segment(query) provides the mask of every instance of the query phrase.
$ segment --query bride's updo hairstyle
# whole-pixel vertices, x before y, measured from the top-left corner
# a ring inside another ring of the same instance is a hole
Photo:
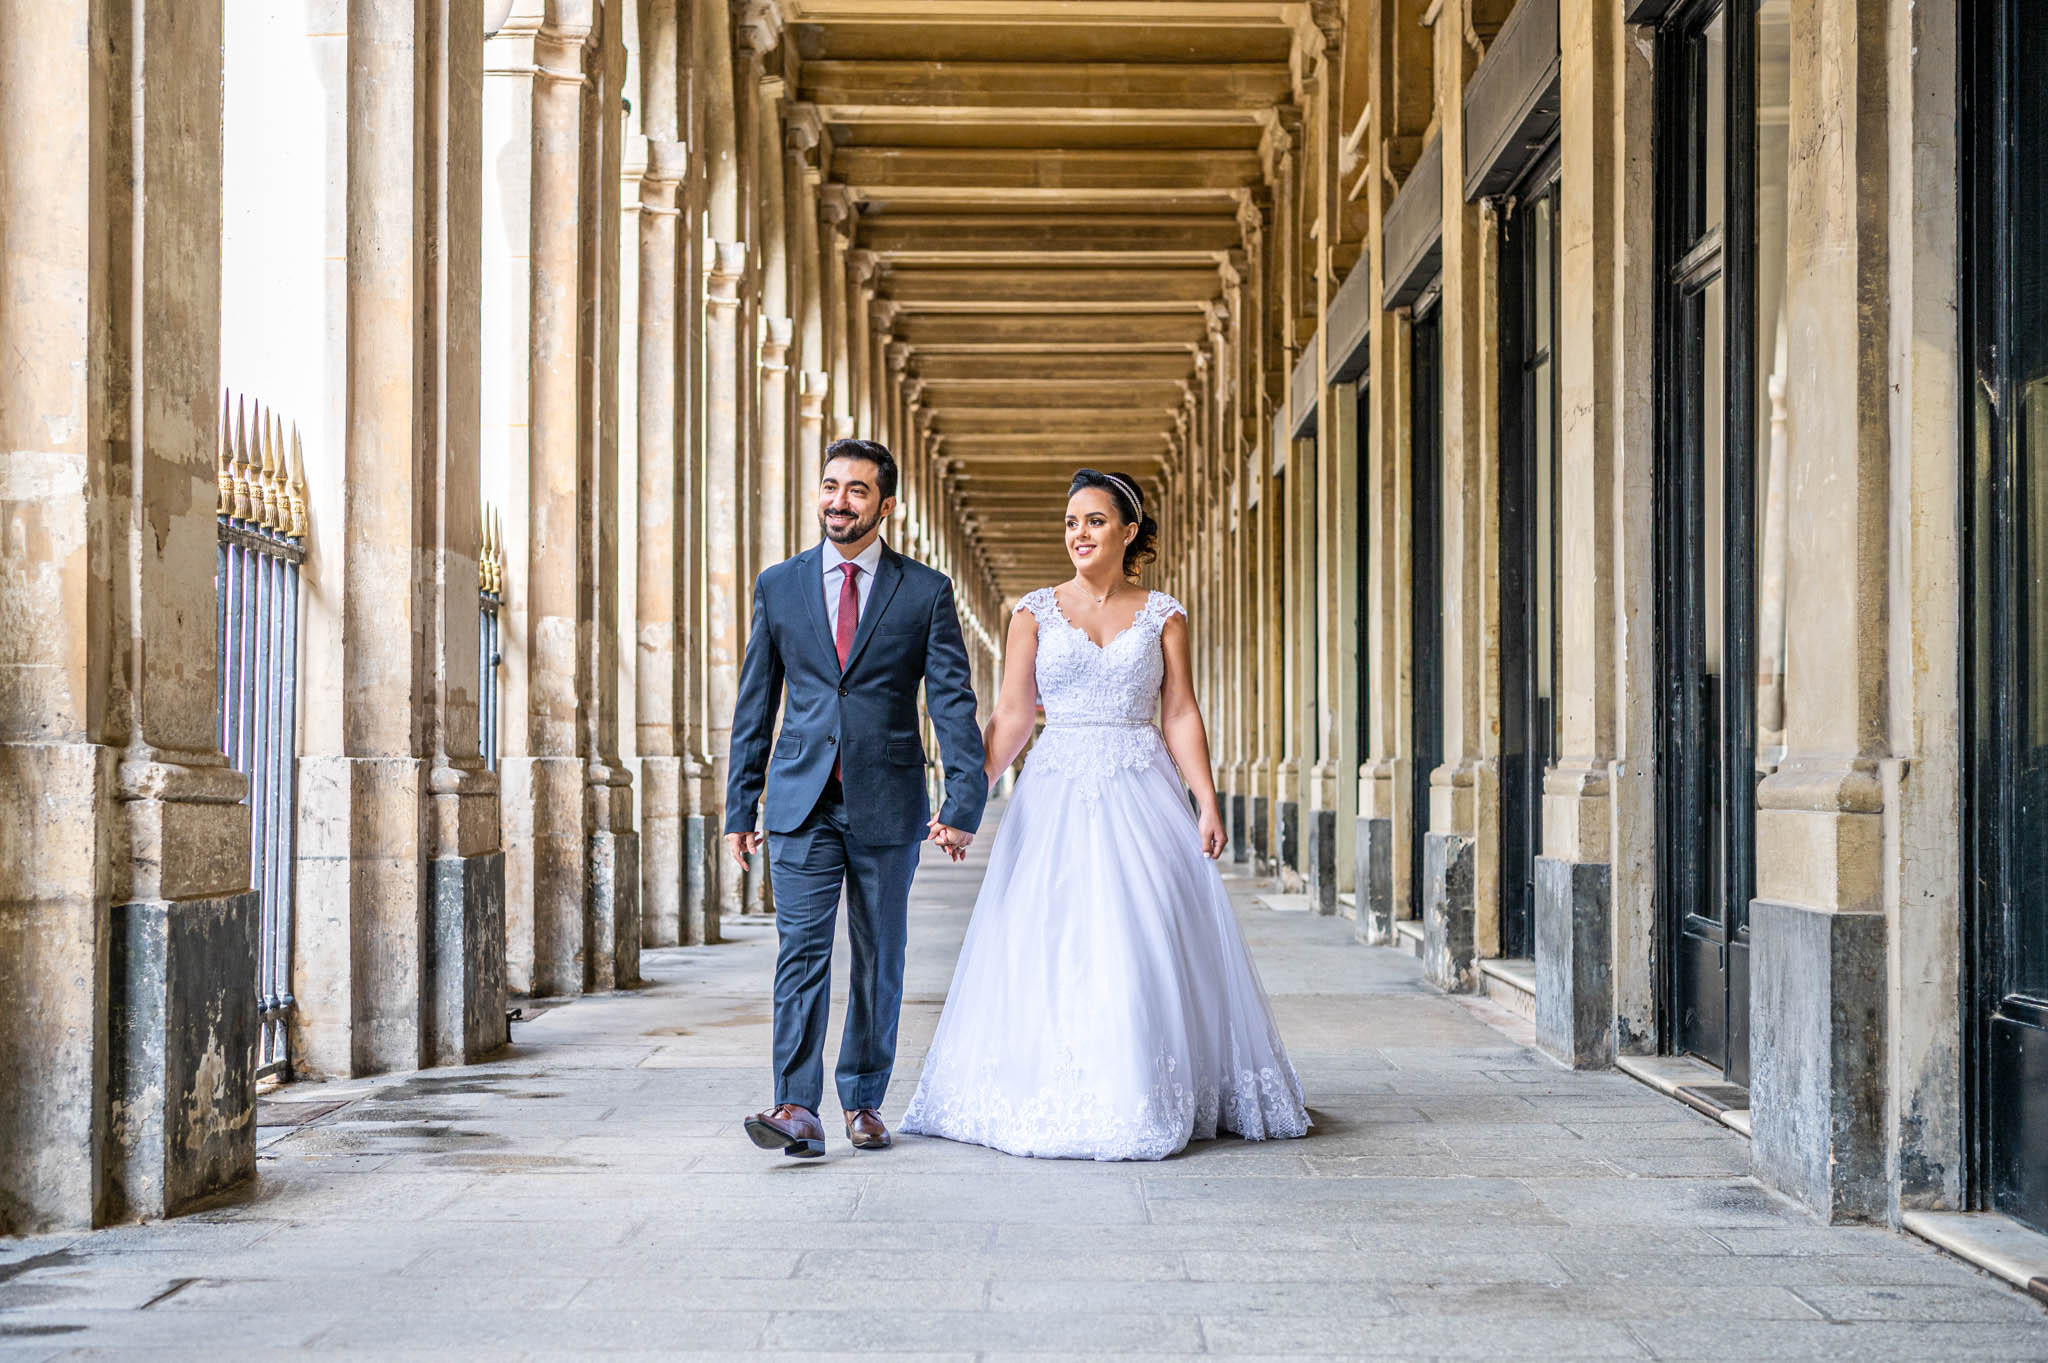
[[[1127,577],[1136,578],[1142,566],[1156,559],[1157,522],[1144,509],[1141,492],[1137,481],[1126,474],[1104,472],[1084,467],[1076,473],[1069,490],[1069,498],[1085,488],[1100,489],[1109,495],[1125,524],[1135,524],[1138,528],[1137,536],[1126,546],[1123,562],[1123,571]]]

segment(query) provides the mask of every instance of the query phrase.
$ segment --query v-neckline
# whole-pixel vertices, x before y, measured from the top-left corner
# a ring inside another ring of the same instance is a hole
[[[1138,626],[1150,601],[1151,593],[1147,591],[1143,602],[1129,623],[1120,629],[1105,642],[1098,643],[1087,631],[1072,621],[1066,614],[1058,598],[1057,588],[1047,588],[1052,608],[1060,622],[1087,642],[1099,652],[1105,652],[1119,640]]]

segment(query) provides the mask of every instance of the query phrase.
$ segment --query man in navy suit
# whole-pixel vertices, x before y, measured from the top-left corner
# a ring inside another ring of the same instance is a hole
[[[958,860],[978,827],[988,792],[970,672],[949,578],[894,552],[879,540],[880,525],[896,506],[897,465],[884,445],[840,439],[826,449],[818,507],[825,542],[764,571],[757,580],[731,738],[725,839],[741,867],[764,840],[754,827],[766,775],[765,825],[779,942],[773,997],[774,1107],[746,1119],[754,1144],[803,1158],[824,1153],[819,1107],[835,922],[843,889],[848,914],[853,978],[835,1080],[849,1138],[858,1149],[886,1148],[891,1138],[878,1112],[892,1072],[901,1000],[908,894],[921,843],[929,837]],[[921,681],[944,761],[946,799],[937,819],[930,817],[916,699]],[[771,757],[770,741],[786,689],[786,714]]]

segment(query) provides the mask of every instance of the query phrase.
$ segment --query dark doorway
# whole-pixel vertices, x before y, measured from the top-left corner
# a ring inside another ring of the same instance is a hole
[[[1968,601],[1965,704],[1970,919],[1969,984],[1975,1202],[2048,1232],[2048,439],[2048,169],[2035,150],[2048,132],[2048,31],[2019,0],[1977,0],[1966,17],[1963,127],[1966,159],[1962,241],[1966,260],[1965,353],[1971,392],[1965,485]]]
[[[1699,1056],[1746,1086],[1749,1068],[1748,907],[1754,893],[1755,789],[1777,749],[1759,747],[1759,711],[1782,731],[1783,572],[1770,573],[1760,624],[1758,560],[1783,542],[1782,478],[1767,496],[1769,470],[1782,468],[1787,427],[1783,407],[1786,119],[1790,0],[1696,0],[1675,10],[1660,32],[1658,187],[1661,272],[1656,534],[1658,559],[1659,869],[1667,950],[1660,1021],[1669,1050]]]
[[[1441,327],[1433,290],[1418,307],[1411,328],[1410,521],[1411,531],[1410,600],[1411,734],[1408,888],[1410,916],[1420,918],[1423,912],[1425,837],[1430,827],[1430,775],[1442,761],[1443,731],[1441,509]]]
[[[1559,656],[1557,553],[1557,453],[1560,433],[1555,304],[1560,258],[1557,228],[1558,160],[1553,149],[1510,200],[1501,227],[1502,460],[1499,478],[1501,630],[1501,955],[1514,959],[1533,955],[1535,860],[1542,852],[1541,819],[1544,774],[1557,753],[1555,699]]]

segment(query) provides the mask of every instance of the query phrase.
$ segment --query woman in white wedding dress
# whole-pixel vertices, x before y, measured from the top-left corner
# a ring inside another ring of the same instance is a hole
[[[1024,597],[1009,627],[1002,691],[985,737],[991,784],[1014,761],[1035,728],[1034,689],[1047,717],[999,828],[942,1015],[901,1130],[989,1146],[1016,1155],[1107,1160],[1162,1158],[1225,1130],[1249,1139],[1304,1136],[1310,1125],[1301,1090],[1215,864],[1226,841],[1210,771],[1206,732],[1193,694],[1186,614],[1172,597],[1131,584],[1157,530],[1132,479],[1083,469],[1070,490],[1065,535],[1075,579]],[[1191,813],[1182,778],[1201,814]]]

